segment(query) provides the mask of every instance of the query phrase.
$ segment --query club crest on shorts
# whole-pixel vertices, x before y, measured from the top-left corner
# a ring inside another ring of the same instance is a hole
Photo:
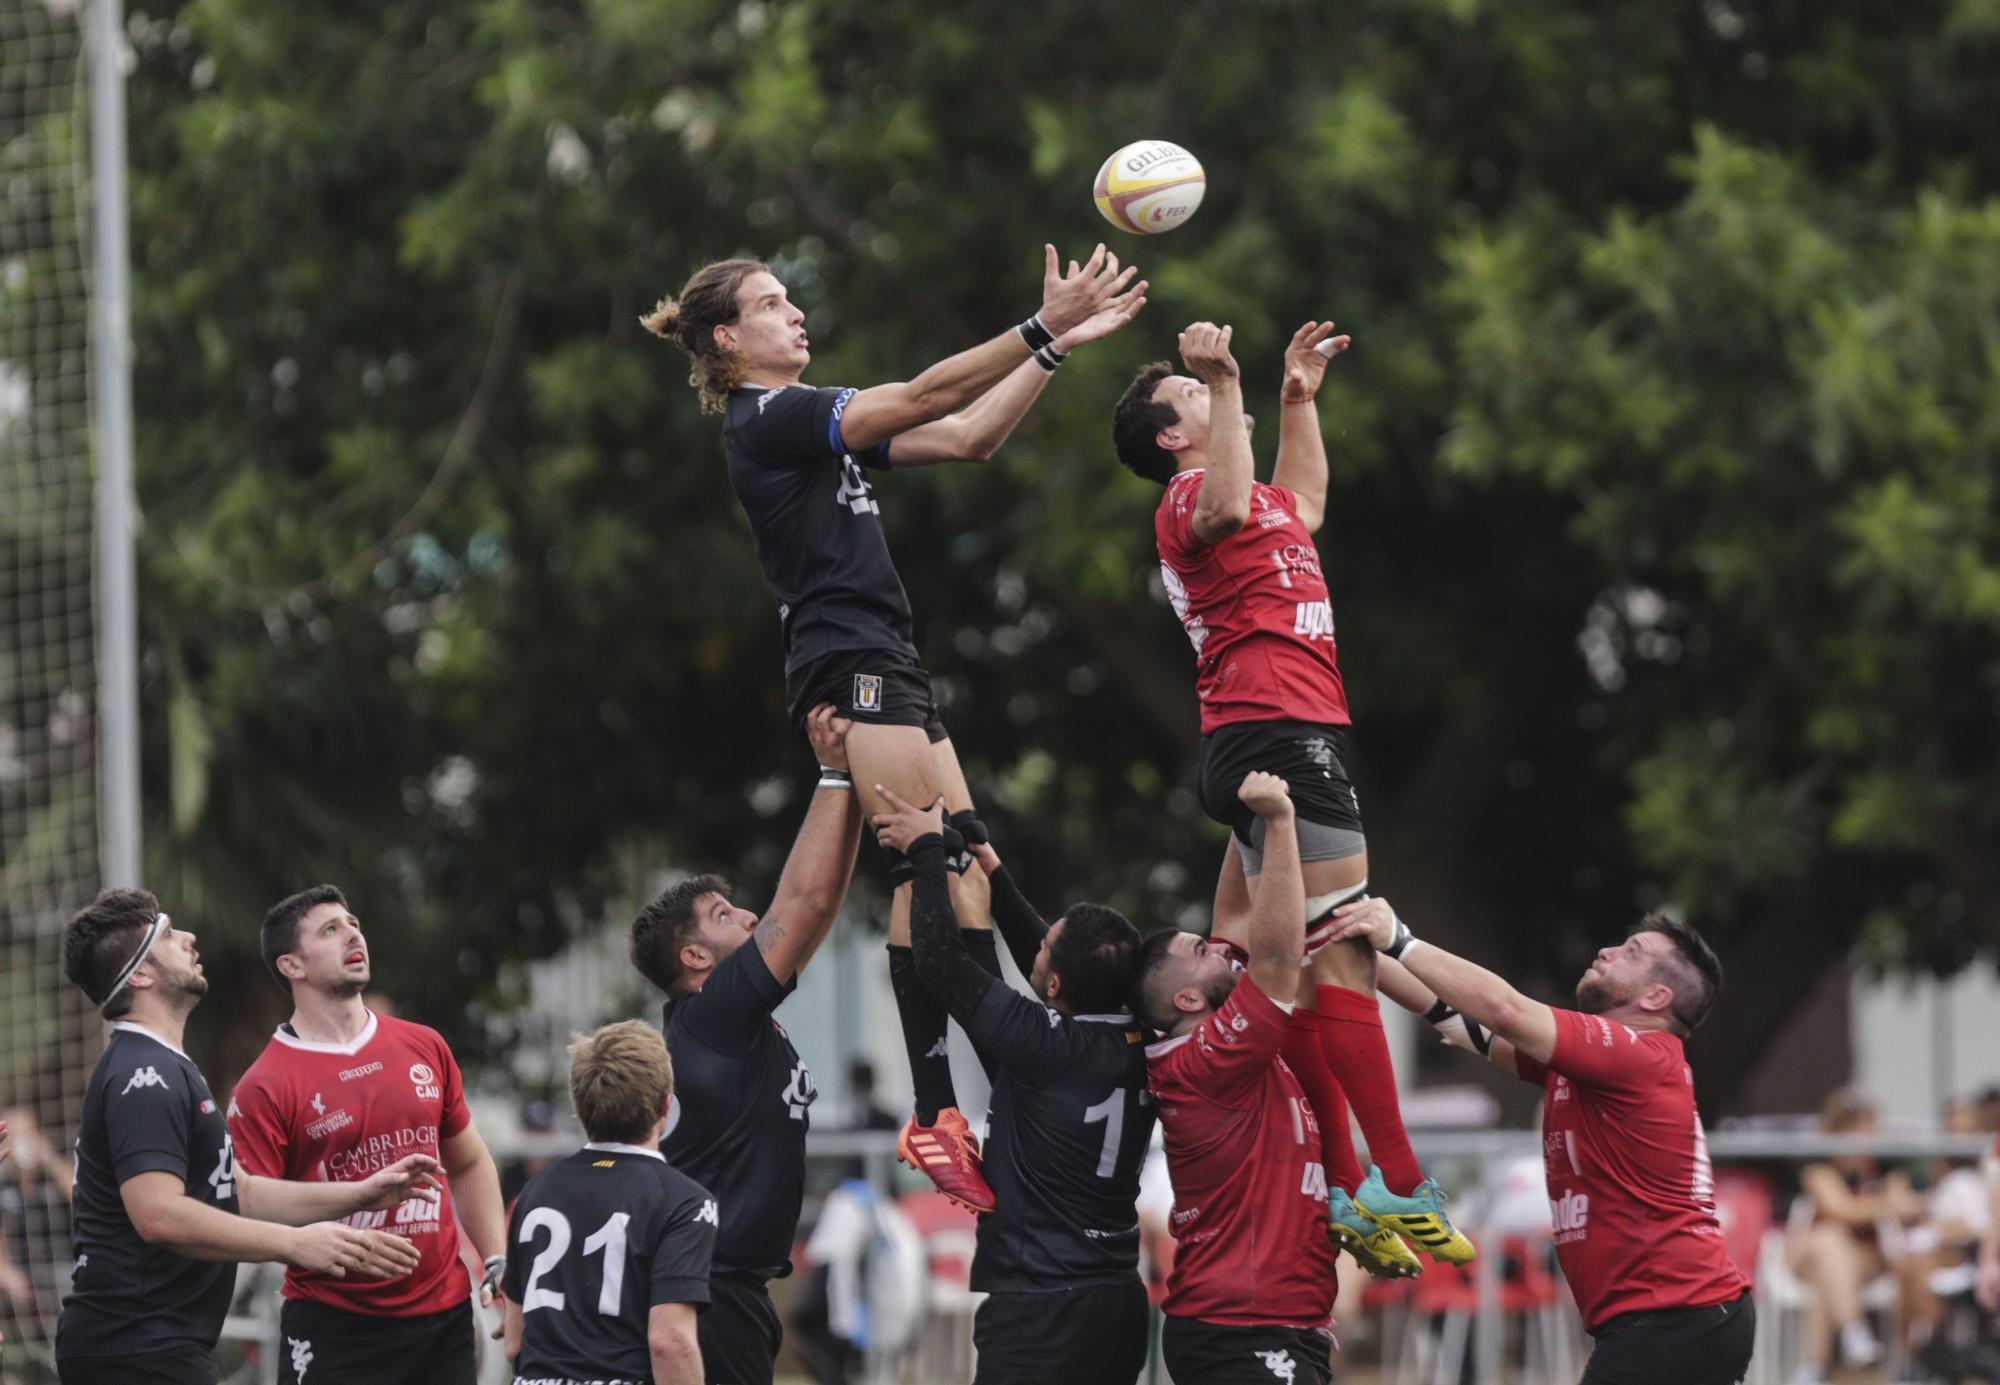
[[[857,674],[854,678],[853,697],[853,710],[867,712],[881,711],[883,677],[876,675]]]

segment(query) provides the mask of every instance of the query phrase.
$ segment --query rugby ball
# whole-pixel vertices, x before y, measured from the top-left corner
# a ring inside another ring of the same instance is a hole
[[[1097,208],[1112,225],[1130,233],[1149,235],[1167,232],[1185,223],[1197,211],[1205,192],[1205,173],[1198,159],[1187,150],[1169,141],[1148,139],[1125,145],[1106,159],[1096,175],[1093,194]]]

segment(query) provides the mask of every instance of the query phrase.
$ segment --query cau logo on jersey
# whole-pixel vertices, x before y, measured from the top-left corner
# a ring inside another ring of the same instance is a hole
[[[416,1096],[421,1100],[432,1101],[441,1101],[441,1088],[433,1071],[427,1064],[419,1062],[411,1065],[408,1074]]]

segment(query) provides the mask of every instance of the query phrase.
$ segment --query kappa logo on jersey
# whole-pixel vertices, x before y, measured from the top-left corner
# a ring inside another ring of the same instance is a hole
[[[416,1096],[420,1099],[429,1101],[434,1100],[441,1101],[441,1087],[437,1084],[436,1075],[428,1065],[423,1063],[411,1064],[408,1074]]]
[[[314,1358],[314,1353],[310,1341],[287,1336],[286,1340],[290,1350],[292,1370],[299,1385],[305,1385],[307,1369]]]
[[[788,1084],[781,1096],[788,1106],[790,1117],[795,1120],[804,1120],[807,1109],[817,1095],[815,1081],[804,1063],[801,1059],[794,1067]]]
[[[942,1034],[938,1039],[926,1052],[924,1056],[928,1058],[949,1057],[948,1036]]]
[[[881,699],[883,680],[881,676],[874,675],[857,674],[854,679],[853,698],[853,708],[857,711],[881,711]]]
[[[706,1199],[693,1219],[698,1223],[703,1222],[719,1228],[719,1212],[718,1203],[713,1199]]]
[[[152,1065],[135,1070],[119,1095],[127,1095],[135,1089],[154,1087],[166,1088],[167,1084]]]
[[[757,408],[760,415],[764,412],[768,403],[782,393],[786,387],[779,387],[767,391],[760,395],[756,402]]]
[[[234,1120],[240,1117],[241,1113],[240,1108],[233,1094],[225,1115],[227,1120]]]
[[[384,1065],[379,1061],[374,1061],[360,1066],[343,1070],[338,1073],[339,1080],[343,1083],[361,1078],[382,1070]]]
[[[1271,1351],[1259,1350],[1255,1352],[1263,1366],[1278,1380],[1290,1385],[1295,1385],[1297,1364],[1291,1356],[1288,1349],[1281,1349]]]

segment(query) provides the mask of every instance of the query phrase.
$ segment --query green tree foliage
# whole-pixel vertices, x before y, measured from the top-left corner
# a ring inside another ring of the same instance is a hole
[[[546,953],[669,865],[726,867],[762,895],[792,832],[808,766],[782,718],[778,629],[683,362],[634,319],[703,259],[745,251],[769,258],[811,316],[818,383],[899,379],[1031,311],[1044,239],[1078,255],[1105,234],[1086,193],[1102,156],[1137,136],[1173,137],[1204,157],[1212,180],[1200,217],[1165,240],[1117,239],[1156,285],[1141,321],[1066,365],[1034,417],[986,467],[889,476],[878,493],[957,745],[1017,865],[1044,893],[1112,899],[1148,925],[1200,918],[1222,839],[1194,805],[1192,659],[1158,588],[1149,519],[1158,494],[1109,457],[1108,410],[1130,372],[1197,316],[1234,322],[1255,411],[1274,408],[1282,341],[1301,319],[1334,316],[1358,338],[1320,398],[1336,475],[1323,547],[1359,729],[1352,748],[1382,889],[1431,930],[1551,990],[1642,905],[1674,902],[1711,932],[1741,980],[1708,1042],[1739,1071],[1818,975],[1866,933],[1892,962],[1950,970],[2000,942],[2000,639],[1994,452],[2000,421],[2000,98],[1995,5],[1592,6],[1471,0],[1036,7],[618,0],[285,6],[196,0],[134,18],[133,153],[153,880],[233,945],[245,985],[261,906],[313,877],[342,879],[385,940],[385,982],[437,1018],[492,990],[501,960]]]

